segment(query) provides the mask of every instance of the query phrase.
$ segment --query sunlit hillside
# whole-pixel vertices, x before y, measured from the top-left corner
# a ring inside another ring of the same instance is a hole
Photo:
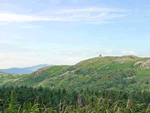
[[[150,58],[141,58],[136,56],[132,56],[112,57],[109,56],[105,57],[99,57],[93,58],[86,60],[80,62],[75,65],[66,65],[48,66],[40,69],[28,75],[22,75],[17,78],[13,76],[8,78],[7,76],[3,75],[3,77],[6,80],[2,82],[1,85],[24,85],[36,87],[40,86],[45,87],[58,88],[62,87],[68,89],[68,90],[74,88],[72,89],[87,88],[98,88],[96,89],[104,88],[107,86],[108,89],[115,90],[119,90],[128,89],[132,90],[134,88],[150,88]]]

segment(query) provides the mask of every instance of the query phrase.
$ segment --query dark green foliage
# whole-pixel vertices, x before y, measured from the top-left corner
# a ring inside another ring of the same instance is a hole
[[[10,86],[12,87],[8,87],[2,86],[4,87],[0,87],[0,92],[1,98],[3,101],[4,102],[8,99],[9,101],[7,102],[6,103],[5,108],[9,107],[9,104],[8,104],[10,101],[11,105],[12,105],[10,110],[18,109],[20,105],[22,106],[21,109],[25,109],[28,105],[28,110],[30,105],[31,106],[35,104],[35,100],[37,101],[38,99],[39,107],[41,107],[44,105],[47,107],[51,107],[57,109],[60,102],[60,101],[63,102],[65,101],[67,105],[73,104],[71,105],[76,105],[78,92],[77,90],[67,90],[62,88],[56,89],[43,88],[43,87],[34,88],[25,86],[16,87]],[[150,92],[144,91],[142,94],[140,90],[138,91],[134,90],[134,92],[130,92],[128,90],[120,91],[115,91],[100,89],[92,89],[86,88],[88,89],[80,89],[81,96],[83,105],[87,105],[87,103],[91,103],[93,107],[97,100],[96,99],[97,97],[101,97],[105,98],[110,99],[112,103],[116,101],[117,100],[122,100],[122,103],[119,103],[119,106],[126,106],[127,99],[130,98],[131,94],[132,93],[133,95],[133,100],[134,104],[136,103],[140,104],[141,103],[146,103],[146,105],[148,105],[150,101]],[[5,109],[1,101],[0,104],[0,111],[2,111]],[[138,110],[147,108],[146,107],[146,106],[144,106]],[[11,99],[10,97],[11,94]]]
[[[147,79],[146,84],[149,84],[149,81]]]

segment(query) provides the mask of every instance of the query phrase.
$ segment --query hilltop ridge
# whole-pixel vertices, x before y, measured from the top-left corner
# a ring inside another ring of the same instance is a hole
[[[64,87],[69,89],[72,88],[76,89],[89,87],[102,88],[106,87],[106,85],[109,89],[118,90],[127,88],[131,89],[137,87],[146,87],[150,88],[150,84],[145,84],[149,82],[150,82],[150,58],[141,58],[133,55],[130,55],[126,56],[106,56],[101,58],[97,57],[84,60],[74,65],[66,65],[48,66],[41,68],[34,72],[25,76],[18,78],[20,79],[10,81],[4,84],[7,85],[24,85],[36,87],[39,86],[55,88]]]

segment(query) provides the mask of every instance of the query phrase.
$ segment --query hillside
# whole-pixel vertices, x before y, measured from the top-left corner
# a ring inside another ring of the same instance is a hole
[[[150,89],[150,58],[141,58],[136,56],[130,55],[132,56],[112,57],[109,56],[100,58],[100,57],[93,58],[86,60],[80,62],[75,65],[70,66],[68,65],[49,66],[41,68],[34,72],[33,73],[22,76],[21,76],[17,79],[13,79],[13,78],[7,82],[0,85],[24,85],[36,87],[39,86],[57,88],[61,87],[65,88],[70,89],[90,88],[94,88],[98,89],[107,87],[107,89],[116,90],[130,89],[128,90],[132,91],[133,88],[137,89],[142,88]]]
[[[26,76],[26,74],[12,74],[4,73],[0,73],[0,85],[2,85],[9,82],[9,81],[14,82],[17,80],[20,80],[18,79],[24,76]]]

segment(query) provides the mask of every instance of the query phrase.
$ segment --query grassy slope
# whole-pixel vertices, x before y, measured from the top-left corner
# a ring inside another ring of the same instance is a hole
[[[48,66],[46,70],[45,68],[39,69],[43,71],[41,72],[38,70],[40,73],[35,72],[31,74],[22,77],[15,81],[9,81],[5,84],[12,85],[24,85],[33,86],[35,87],[40,85],[44,87],[51,87],[55,86],[55,88],[64,87],[69,89],[74,88],[79,88],[94,87],[103,88],[105,84],[106,85],[112,86],[112,85],[116,84],[118,85],[119,83],[119,87],[121,90],[123,86],[121,82],[123,81],[122,74],[122,73],[127,71],[128,69],[131,70],[135,69],[136,71],[138,68],[137,74],[135,77],[136,83],[132,84],[130,83],[129,82],[127,87],[131,88],[132,87],[139,86],[143,87],[145,86],[149,86],[150,88],[150,83],[149,85],[145,84],[145,81],[148,80],[150,81],[150,69],[144,70],[140,69],[140,65],[133,67],[133,64],[138,61],[146,61],[150,58],[142,58],[131,56],[125,56],[121,57],[112,57],[94,58],[83,61],[80,62],[75,65],[71,66]],[[127,61],[121,62],[123,58],[129,59]],[[63,77],[59,75],[67,72],[69,70],[68,74],[64,74]],[[117,88],[113,86],[112,89],[116,89]],[[131,80],[130,78],[127,82],[128,82],[132,81]],[[107,71],[106,68],[109,67]]]
[[[60,70],[64,68],[65,69],[69,66],[49,66],[49,69],[47,69],[43,71],[42,72],[37,74],[37,72],[33,72],[33,73],[22,77],[18,80],[15,82],[10,82],[6,84],[13,85],[25,85],[32,86],[36,86],[41,82],[45,80],[54,76],[56,76],[62,73],[64,71]]]
[[[4,73],[0,73],[0,85],[4,85],[5,83],[14,82],[17,80],[20,80],[18,79],[27,75],[25,74],[22,75],[18,74],[12,74]]]

